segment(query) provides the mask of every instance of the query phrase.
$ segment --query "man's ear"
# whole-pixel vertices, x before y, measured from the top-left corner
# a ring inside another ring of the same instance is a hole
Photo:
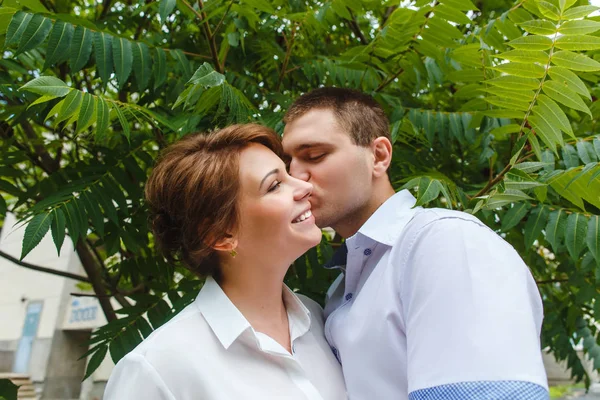
[[[387,174],[387,170],[391,164],[392,154],[392,145],[389,139],[385,137],[381,136],[373,140],[372,146],[371,144],[374,157],[374,164],[373,173],[375,177],[383,176]]]

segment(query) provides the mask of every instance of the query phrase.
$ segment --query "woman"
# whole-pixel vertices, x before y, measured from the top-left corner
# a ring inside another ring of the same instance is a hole
[[[153,218],[153,229],[157,243],[170,260],[181,259],[189,269],[207,278],[196,300],[150,336],[117,364],[107,385],[105,399],[181,400],[212,399],[304,399],[335,400],[347,398],[341,370],[324,337],[322,311],[314,301],[295,294],[282,283],[290,264],[304,252],[319,243],[321,236],[310,211],[311,184],[289,176],[280,157],[282,150],[276,134],[268,128],[253,124],[231,126],[207,135],[190,135],[166,149],[146,184],[146,196]]]

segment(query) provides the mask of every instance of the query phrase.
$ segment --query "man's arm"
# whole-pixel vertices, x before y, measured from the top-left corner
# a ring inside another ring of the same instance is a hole
[[[433,399],[525,399],[529,400],[548,399],[547,382],[541,355],[539,338],[543,313],[541,300],[534,281],[528,269],[514,249],[486,226],[466,218],[452,217],[431,222],[415,234],[400,284],[407,334],[409,396],[410,400]]]

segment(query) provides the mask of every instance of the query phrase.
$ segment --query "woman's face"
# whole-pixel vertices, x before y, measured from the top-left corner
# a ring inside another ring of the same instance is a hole
[[[255,254],[267,261],[270,257],[273,261],[287,261],[291,262],[310,248],[318,244],[321,239],[321,231],[317,226],[310,210],[311,206],[308,200],[312,190],[312,185],[287,174],[285,164],[274,152],[261,144],[251,144],[240,153],[239,172],[241,189],[239,198],[240,222],[236,236],[238,252],[247,256]]]

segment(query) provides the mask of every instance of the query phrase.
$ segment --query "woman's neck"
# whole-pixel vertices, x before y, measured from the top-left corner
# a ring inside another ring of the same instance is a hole
[[[290,351],[289,325],[286,308],[283,299],[283,276],[265,273],[263,268],[255,269],[251,268],[247,265],[237,265],[224,268],[220,285],[223,291],[256,331],[266,334],[281,344],[286,350]]]

